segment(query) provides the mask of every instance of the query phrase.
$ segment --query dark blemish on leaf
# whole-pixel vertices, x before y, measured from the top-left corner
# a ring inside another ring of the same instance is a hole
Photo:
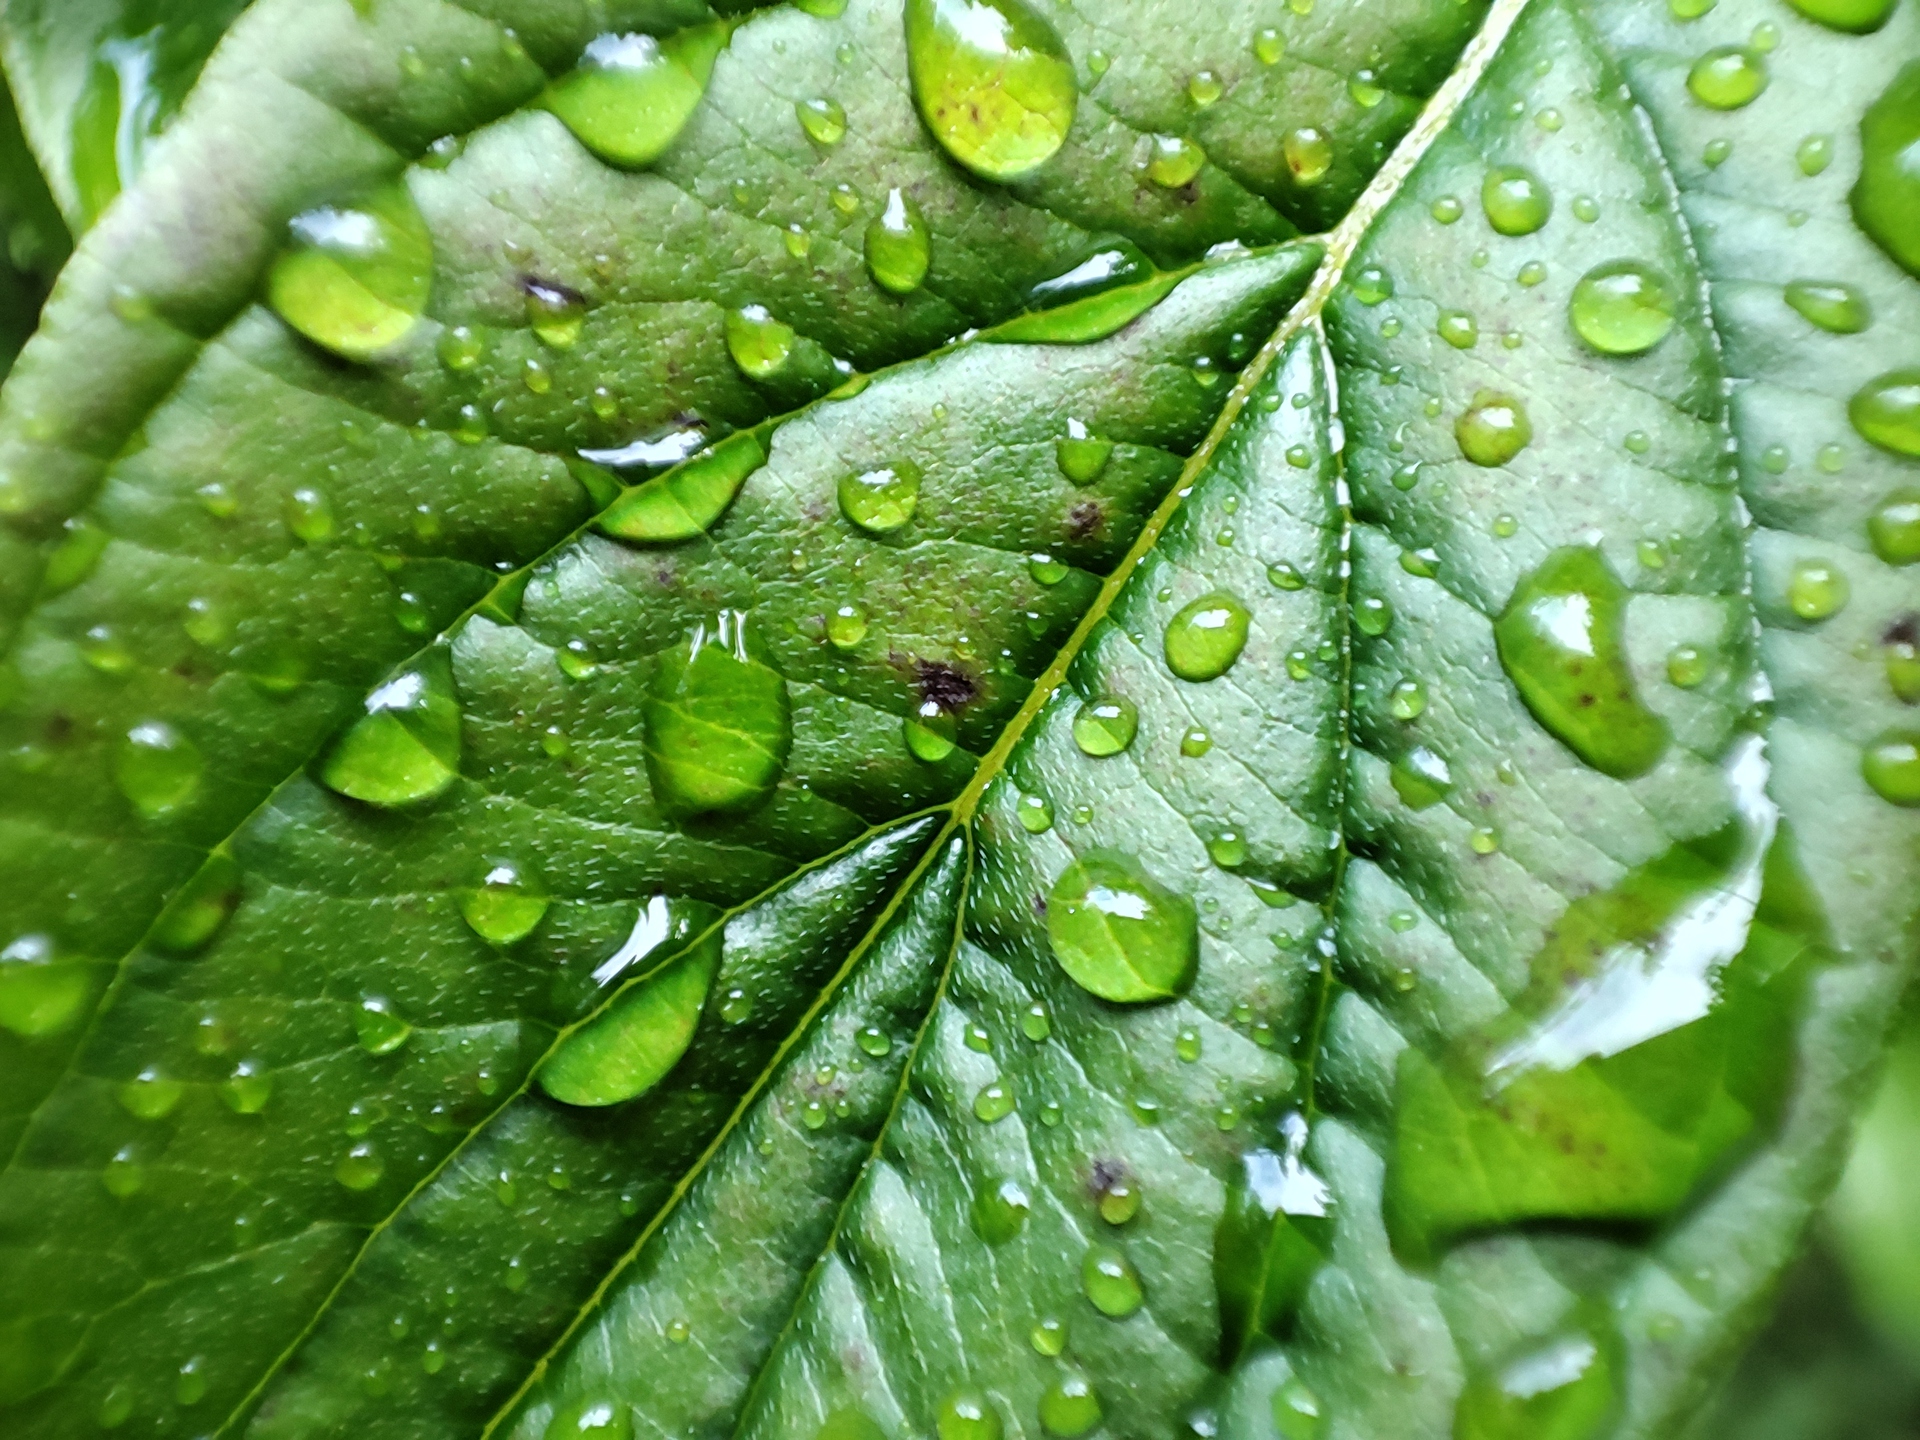
[[[75,727],[73,717],[62,711],[56,711],[49,716],[46,722],[45,733],[50,742],[56,744],[64,743],[72,734]]]
[[[1037,915],[1044,917],[1048,912],[1048,904],[1046,898],[1040,892],[1035,892],[1033,899],[1034,910]]]
[[[967,672],[946,662],[916,658],[913,662],[916,681],[922,700],[938,706],[945,714],[954,714],[978,697],[978,685]]]
[[[1105,517],[1103,507],[1094,501],[1082,501],[1074,506],[1067,514],[1066,521],[1069,536],[1075,540],[1086,540],[1103,528]]]
[[[1883,634],[1883,642],[1889,644],[1920,644],[1920,612],[1910,612],[1896,619]]]
[[[1125,1160],[1100,1158],[1093,1161],[1088,1173],[1087,1188],[1090,1196],[1097,1202],[1105,1197],[1116,1187],[1128,1182],[1132,1174]]]

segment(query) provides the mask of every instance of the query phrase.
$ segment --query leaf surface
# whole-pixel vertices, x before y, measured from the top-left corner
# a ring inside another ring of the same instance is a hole
[[[1920,829],[1902,786],[1912,724],[1914,466],[1895,385],[1856,397],[1907,360],[1914,281],[1853,219],[1861,114],[1898,128],[1912,5],[1843,34],[1760,0],[1723,0],[1706,18],[1567,1],[1210,14],[1043,6],[1079,86],[1069,127],[954,151],[900,6],[854,0],[717,20],[700,6],[252,8],[214,59],[138,186],[87,237],[0,415],[12,699],[0,1266],[10,1295],[0,1399],[19,1433],[1668,1435],[1698,1407],[1830,1184],[1890,998],[1909,964]],[[645,170],[596,159],[590,112],[539,102],[600,31],[643,33],[705,90]],[[329,213],[430,246],[431,277],[359,268],[311,218]],[[370,295],[399,338],[367,349],[309,296]],[[981,156],[1058,152],[993,182]]]

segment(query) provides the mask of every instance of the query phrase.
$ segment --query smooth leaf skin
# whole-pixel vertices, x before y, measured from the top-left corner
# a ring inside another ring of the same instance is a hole
[[[7,1320],[4,1421],[29,1436],[137,1422],[154,1434],[542,1434],[618,1397],[662,1431],[835,1437],[938,1433],[950,1397],[983,1395],[1007,1434],[1068,1426],[1061,1385],[1088,1385],[1114,1434],[1166,1435],[1216,1405],[1226,1433],[1445,1436],[1508,1362],[1603,1314],[1617,1435],[1672,1435],[1748,1329],[1826,1183],[1912,941],[1916,819],[1869,791],[1861,749],[1907,713],[1886,667],[1915,577],[1872,556],[1865,520],[1911,464],[1884,452],[1772,471],[1751,442],[1778,415],[1845,442],[1847,400],[1911,327],[1814,334],[1774,276],[1750,311],[1735,276],[1800,262],[1871,278],[1874,315],[1904,318],[1912,283],[1847,228],[1845,164],[1807,181],[1818,224],[1749,213],[1797,173],[1774,106],[1847,136],[1913,38],[1911,7],[1865,39],[1732,0],[1690,28],[1655,8],[1505,0],[1427,121],[1324,245],[1267,244],[1342,214],[1381,154],[1479,19],[1472,6],[1311,10],[1270,65],[1257,16],[1047,8],[1083,84],[1059,155],[1003,188],[960,174],[914,114],[897,2],[769,10],[737,25],[685,130],[649,172],[607,168],[533,101],[608,22],[665,33],[712,18],[696,6],[315,9],[267,0],[236,28],[144,179],[89,235],[0,406],[1,606],[15,637],[3,835],[10,984],[71,981],[63,1023],[0,1036],[15,1156],[0,1177],[0,1283],[37,1307]],[[1760,893],[1805,921],[1752,930],[1809,975],[1791,1046],[1757,1027],[1721,1069],[1684,1026],[1623,1050],[1573,1117],[1699,1121],[1698,1172],[1606,1229],[1582,1186],[1406,1242],[1388,1213],[1427,1194],[1396,1160],[1418,1066],[1451,1067],[1464,1042],[1527,1027],[1619,956],[1553,969],[1571,934],[1657,856],[1713,835],[1750,799],[1724,768],[1764,728],[1793,887]],[[252,303],[287,214],[399,174],[426,219],[437,259],[427,318],[383,366],[340,365]],[[1625,586],[1624,665],[1672,740],[1646,773],[1601,774],[1540,723],[1501,666],[1493,619],[1543,557],[1595,545]],[[648,779],[642,699],[693,623],[748,608],[792,697],[793,749],[765,804],[728,817],[681,818]],[[657,895],[730,912],[699,1029],[653,1090],[585,1113],[527,1087],[542,1060],[619,1005],[593,979]],[[1225,1376],[1213,1247],[1237,1167],[1289,1119],[1333,1200],[1327,1262]],[[1199,956],[1183,995],[1116,1007],[1075,986],[1049,943],[1045,901],[1071,864],[1116,852],[1193,905]],[[459,775],[422,805],[372,806],[321,788],[329,746],[385,676],[443,646],[460,714]],[[623,492],[577,456],[695,424],[709,441],[753,429],[767,456],[685,541],[630,544],[593,529]],[[1575,282],[1626,256],[1671,280],[1676,325],[1645,354],[1602,356],[1566,324]],[[1152,259],[1158,305],[1049,316],[1033,287],[1123,239]],[[1755,104],[1709,115],[1683,85],[1698,50],[1748,36],[1763,17],[1785,29]],[[187,804],[121,798],[111,757],[160,723],[211,758]],[[927,284],[900,297],[873,282],[861,237],[896,191],[929,225]],[[506,863],[553,902],[524,939],[491,945],[461,919],[460,898]],[[841,480],[892,465],[923,476],[908,523],[875,537],[841,515]],[[1489,167],[1517,163],[1556,195],[1543,228],[1503,235],[1476,208]],[[1244,647],[1172,669],[1166,627],[1224,594],[1249,613]],[[750,304],[793,332],[799,367],[777,384],[735,366],[728,326]],[[233,864],[203,949],[152,926],[211,855]],[[1130,745],[1096,757],[1073,738],[1080,707],[1111,696],[1139,717]],[[1312,196],[1294,195],[1281,136],[1326,121],[1335,160]],[[1145,1303],[1093,1305],[1082,1267],[1091,1245],[1125,1256]],[[1823,621],[1786,592],[1802,560],[1839,567],[1851,600]],[[576,343],[529,333],[528,284],[584,298]],[[1488,394],[1525,407],[1524,445],[1461,453]],[[1177,133],[1209,156],[1176,190],[1135,168]],[[809,136],[793,107],[829,93],[849,116],[837,144]],[[929,705],[957,746],[928,762],[901,725]],[[1800,355],[1833,344],[1823,391],[1795,390]],[[1689,157],[1749,123],[1718,167]]]

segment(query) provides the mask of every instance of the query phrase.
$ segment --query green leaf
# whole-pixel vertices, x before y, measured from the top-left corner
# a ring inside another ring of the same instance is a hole
[[[0,401],[0,1077],[0,1416],[10,1434],[886,1437],[1048,1435],[1600,1437],[1676,1434],[1751,1335],[1829,1185],[1913,947],[1920,841],[1910,364],[1920,293],[1901,250],[1908,178],[1894,162],[1920,17],[1728,0],[1692,18],[1650,1],[1236,5],[820,0],[729,14],[689,1],[260,3],[235,23],[137,181],[88,233]]]

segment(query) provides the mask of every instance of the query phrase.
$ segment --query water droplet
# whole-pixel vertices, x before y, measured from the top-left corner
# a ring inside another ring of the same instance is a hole
[[[337,1163],[334,1172],[336,1181],[349,1190],[357,1192],[365,1191],[378,1184],[384,1173],[384,1162],[371,1144],[362,1142],[353,1145]]]
[[[1865,295],[1856,287],[1840,281],[1797,280],[1788,284],[1783,292],[1786,303],[1809,322],[1832,333],[1853,334],[1866,330],[1871,324],[1871,310]]]
[[[1757,99],[1767,86],[1769,77],[1764,57],[1757,51],[1742,46],[1726,45],[1708,50],[1695,61],[1688,73],[1687,88],[1700,103],[1717,110],[1731,110],[1743,107]]]
[[[1594,223],[1600,216],[1600,206],[1593,197],[1582,194],[1575,197],[1570,207],[1576,219],[1587,224]]]
[[[1067,576],[1070,567],[1045,552],[1036,552],[1028,557],[1028,569],[1030,575],[1037,584],[1050,587],[1057,584]]]
[[[1071,727],[1076,744],[1088,756],[1103,757],[1120,753],[1131,745],[1138,727],[1138,710],[1132,701],[1122,696],[1104,695],[1082,703],[1075,714]]]
[[[785,768],[792,741],[792,717],[787,683],[754,633],[743,611],[723,611],[712,621],[695,626],[686,645],[661,655],[641,706],[645,735],[645,760],[656,800],[680,816],[740,815],[763,805]]]
[[[620,992],[604,1011],[564,1038],[537,1074],[542,1090],[566,1104],[589,1107],[614,1105],[646,1093],[672,1069],[690,1044],[720,959],[721,941],[713,931],[693,947],[666,962],[655,973]],[[689,935],[693,927],[692,916],[657,895],[641,910],[629,939],[596,974],[610,983],[624,971]]]
[[[577,67],[548,86],[543,102],[590,152],[613,165],[637,169],[654,163],[676,140],[704,95],[715,59],[728,40],[728,26],[721,21],[685,28],[660,40],[644,34],[602,34],[588,44]]]
[[[1403,804],[1416,811],[1428,809],[1442,801],[1454,789],[1450,769],[1445,760],[1424,746],[1415,746],[1394,761],[1390,771],[1390,782]]]
[[[1205,682],[1225,674],[1238,659],[1247,641],[1250,616],[1245,606],[1235,596],[1217,591],[1187,604],[1167,625],[1164,638],[1165,661],[1176,676],[1191,682]]]
[[[1190,727],[1183,733],[1180,744],[1181,754],[1188,758],[1199,758],[1209,752],[1213,746],[1212,738],[1207,731],[1199,726]]]
[[[1667,750],[1668,726],[1639,699],[1624,651],[1624,620],[1628,594],[1597,549],[1575,546],[1555,550],[1540,566],[1519,581],[1493,630],[1502,666],[1536,719],[1589,765],[1617,778],[1634,778],[1649,771]]]
[[[622,493],[600,517],[597,528],[620,539],[644,543],[672,543],[704,533],[722,516],[748,477],[766,463],[767,455],[759,437],[751,431],[731,436],[677,466]]]
[[[579,1440],[583,1436],[593,1440],[633,1440],[630,1406],[611,1400],[588,1397],[559,1409],[542,1432],[542,1440]],[[685,1328],[685,1321],[674,1322]]]
[[[1379,266],[1369,265],[1357,271],[1349,282],[1354,298],[1364,305],[1377,306],[1394,295],[1394,284],[1389,274]]]
[[[1372,69],[1361,69],[1348,79],[1346,88],[1350,98],[1363,109],[1373,109],[1383,101],[1387,91],[1377,83],[1377,76]]]
[[[1430,212],[1433,219],[1442,225],[1450,225],[1458,221],[1464,214],[1464,205],[1456,196],[1446,195],[1437,198],[1431,203]]]
[[[1298,186],[1309,187],[1321,183],[1329,172],[1333,157],[1332,143],[1328,136],[1318,128],[1309,126],[1290,130],[1282,141],[1282,153],[1292,179]]]
[[[1287,591],[1297,591],[1305,587],[1306,581],[1294,565],[1286,561],[1279,561],[1269,566],[1267,572],[1268,580],[1278,588]]]
[[[1119,1003],[1142,1003],[1179,995],[1191,984],[1198,962],[1198,925],[1192,902],[1155,882],[1135,861],[1117,854],[1096,853],[1068,865],[1052,888],[1047,907],[1047,930],[1055,958],[1074,981],[1098,997]]]
[[[205,1361],[196,1356],[183,1363],[178,1370],[174,1390],[174,1401],[183,1406],[193,1406],[205,1397],[207,1389],[207,1382],[204,1371]]]
[[[258,1061],[247,1060],[239,1063],[221,1087],[222,1100],[236,1113],[246,1115],[257,1114],[264,1110],[272,1094],[272,1078]]]
[[[955,752],[957,728],[953,717],[935,701],[929,699],[921,702],[916,709],[902,720],[903,739],[910,753],[925,763],[936,764],[945,760]]]
[[[1475,318],[1467,312],[1456,310],[1446,310],[1439,313],[1436,325],[1436,333],[1448,344],[1457,349],[1473,348],[1477,343],[1479,333]]]
[[[188,804],[197,793],[205,767],[204,757],[192,741],[166,722],[148,719],[131,728],[115,751],[113,771],[117,787],[145,820],[162,818]]]
[[[1138,1186],[1124,1177],[1115,1180],[1105,1186],[1098,1200],[1098,1211],[1103,1221],[1116,1227],[1128,1224],[1135,1216],[1141,1207],[1141,1195]]]
[[[1605,1352],[1587,1334],[1575,1332],[1522,1351],[1499,1369],[1472,1374],[1457,1404],[1453,1432],[1461,1440],[1529,1440],[1550,1434],[1577,1440],[1600,1433],[1616,1403],[1613,1368]]]
[[[456,372],[470,371],[478,365],[485,352],[485,341],[466,325],[456,325],[443,331],[437,343],[436,350],[441,361],[447,368]]]
[[[751,379],[766,380],[779,374],[790,358],[795,337],[793,328],[774,319],[764,306],[751,304],[729,313],[726,322],[726,338],[730,356],[741,371]]]
[[[299,487],[291,492],[284,503],[283,516],[289,532],[304,543],[319,544],[331,538],[335,532],[336,525],[330,502],[324,492],[310,487]]]
[[[1409,722],[1419,717],[1426,710],[1427,696],[1425,686],[1417,677],[1404,677],[1392,687],[1389,696],[1389,711],[1396,720]]]
[[[1050,830],[1054,823],[1054,814],[1050,802],[1043,796],[1035,794],[1022,794],[1016,804],[1016,814],[1023,829],[1032,834],[1042,834]]]
[[[847,118],[843,107],[835,100],[824,96],[795,102],[795,111],[800,124],[811,140],[825,147],[835,146],[844,138],[847,128]]]
[[[381,997],[370,996],[363,999],[355,1015],[355,1026],[359,1044],[366,1051],[375,1055],[389,1054],[404,1045],[411,1036],[413,1027],[396,1012],[389,1001]]]
[[[1051,1036],[1052,1028],[1050,1013],[1044,1002],[1036,1001],[1030,1004],[1023,1013],[1020,1023],[1023,1035],[1029,1040],[1035,1043],[1043,1042]]]
[[[1390,602],[1381,596],[1365,596],[1360,599],[1353,610],[1356,628],[1363,634],[1370,637],[1380,637],[1390,628],[1393,618],[1393,610]]]
[[[168,1076],[158,1066],[147,1066],[119,1087],[118,1097],[124,1109],[139,1120],[151,1121],[163,1118],[175,1108],[185,1093],[185,1084]]]
[[[937,1440],[1002,1440],[1003,1422],[999,1411],[984,1393],[969,1389],[963,1389],[951,1393],[943,1403],[937,1418]]]
[[[459,902],[462,916],[473,931],[491,945],[502,948],[512,946],[530,934],[545,915],[549,906],[548,897],[512,862],[499,862],[490,866],[479,887],[463,893]]]
[[[1576,333],[1590,348],[1607,355],[1638,355],[1654,348],[1669,334],[1675,323],[1676,301],[1672,286],[1652,268],[1632,259],[1609,262],[1592,268],[1576,283],[1568,305],[1569,320]]]
[[[1888,371],[1869,381],[1849,401],[1848,414],[1854,428],[1862,437],[1878,447],[1898,455],[1920,457],[1920,365]]]
[[[1702,160],[1710,168],[1716,168],[1724,163],[1732,154],[1732,142],[1724,138],[1716,138],[1708,141],[1702,149]]]
[[[1533,435],[1530,419],[1523,403],[1515,396],[1484,390],[1477,393],[1472,404],[1457,420],[1454,429],[1462,454],[1476,465],[1492,468],[1507,465],[1531,442]]]
[[[1230,870],[1235,869],[1246,862],[1248,850],[1244,837],[1237,831],[1230,829],[1223,829],[1206,840],[1205,845],[1210,858],[1217,867]]]
[[[535,336],[545,344],[556,349],[569,349],[577,343],[583,330],[587,311],[586,298],[578,292],[558,282],[528,276],[521,281],[527,320]]]
[[[1888,565],[1905,566],[1920,562],[1920,488],[1904,487],[1887,495],[1869,517],[1866,529],[1875,554]]]
[[[283,320],[308,339],[346,358],[363,362],[397,344],[409,333],[425,309],[433,280],[432,236],[404,184],[396,183],[375,189],[359,201],[315,208],[296,215],[288,224],[289,243],[270,267],[267,282],[268,301]]]
[[[1786,596],[1792,613],[1803,621],[1820,622],[1830,618],[1844,608],[1850,597],[1850,585],[1844,573],[1836,565],[1824,560],[1807,558],[1795,561],[1788,578]]]
[[[339,794],[374,805],[394,806],[427,800],[444,792],[457,778],[461,743],[461,721],[446,650],[436,646],[411,667],[375,689],[364,702],[364,713],[338,738],[321,767],[321,780]]]
[[[891,293],[903,295],[912,292],[924,282],[930,263],[930,234],[919,207],[897,187],[889,191],[885,209],[867,227],[864,240],[866,263],[874,281]]]
[[[1003,181],[1031,172],[1059,151],[1070,129],[1077,104],[1077,85],[1070,56],[1050,24],[1022,0],[908,0],[904,16],[911,85],[917,109],[933,137],[961,164],[984,178]]]
[[[1699,647],[1688,644],[1674,646],[1667,657],[1667,672],[1670,683],[1681,689],[1693,689],[1703,683],[1709,673],[1710,661],[1708,654]]]
[[[1093,483],[1104,472],[1114,448],[1113,442],[1092,436],[1083,422],[1069,418],[1067,436],[1056,441],[1055,452],[1057,464],[1063,475],[1076,485],[1084,486]]]
[[[1900,729],[1883,731],[1863,752],[1862,775],[1873,790],[1888,802],[1904,807],[1920,807],[1920,730]]]
[[[1210,70],[1200,70],[1190,77],[1186,88],[1190,102],[1198,109],[1208,108],[1224,97],[1225,87],[1216,73]]]
[[[726,1024],[735,1025],[743,1023],[751,1017],[753,1010],[752,996],[744,988],[732,987],[723,995],[719,1010],[720,1017]]]
[[[916,510],[923,474],[917,465],[903,460],[890,465],[844,476],[839,483],[837,492],[841,511],[851,522],[872,533],[885,534],[900,529],[912,519]]]
[[[478,445],[486,439],[489,433],[486,418],[478,406],[470,403],[461,406],[452,434],[457,443],[471,446]]]
[[[1252,43],[1252,49],[1256,58],[1261,64],[1269,66],[1276,64],[1283,56],[1285,52],[1284,38],[1279,30],[1273,27],[1264,27],[1255,34]]]
[[[1879,29],[1892,12],[1896,0],[1789,0],[1790,4],[1802,15],[1832,29],[1854,34],[1865,34]]]
[[[841,649],[848,649],[856,646],[868,635],[869,623],[867,612],[859,604],[848,602],[838,606],[827,617],[825,631],[830,643]]]
[[[1000,1178],[984,1183],[977,1189],[970,1208],[970,1220],[975,1233],[990,1245],[1000,1245],[1014,1238],[1025,1228],[1031,1206],[1030,1196],[1023,1185],[1011,1178]]]
[[[1124,1318],[1136,1312],[1144,1302],[1144,1293],[1137,1272],[1118,1247],[1097,1243],[1089,1248],[1082,1262],[1082,1285],[1087,1297],[1100,1312],[1111,1318]]]
[[[1481,194],[1483,208],[1490,224],[1499,234],[1516,237],[1531,234],[1541,229],[1550,217],[1552,205],[1550,193],[1544,183],[1531,171],[1517,164],[1491,168],[1483,182]]]
[[[975,1117],[984,1123],[992,1124],[1012,1113],[1015,1107],[1015,1099],[1011,1083],[1003,1079],[988,1083],[977,1092],[972,1107]]]
[[[1796,149],[1795,156],[1796,163],[1802,174],[1811,177],[1821,174],[1830,166],[1834,153],[1833,138],[1826,134],[1811,134],[1802,139]]]

